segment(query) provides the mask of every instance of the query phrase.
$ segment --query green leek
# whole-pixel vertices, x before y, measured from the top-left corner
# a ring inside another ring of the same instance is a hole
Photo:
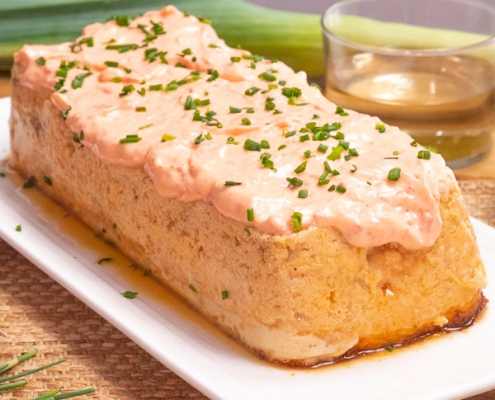
[[[233,47],[239,46],[263,57],[282,60],[297,71],[302,70],[306,71],[310,77],[318,78],[324,76],[324,65],[320,21],[320,15],[273,10],[248,3],[242,0],[142,0],[138,2],[133,0],[11,0],[0,2],[0,70],[8,70],[12,63],[12,55],[24,44],[51,44],[75,40],[81,33],[83,27],[94,22],[105,22],[109,16],[122,15],[137,16],[148,10],[161,9],[167,4],[173,4],[182,11],[211,20],[219,36]]]

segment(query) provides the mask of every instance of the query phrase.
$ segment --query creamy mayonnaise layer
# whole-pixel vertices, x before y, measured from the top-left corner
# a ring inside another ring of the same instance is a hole
[[[149,12],[133,20],[121,20],[87,26],[78,41],[54,46],[25,46],[14,58],[25,67],[22,84],[35,90],[41,87],[53,89],[52,101],[66,118],[66,122],[79,142],[91,149],[106,162],[146,170],[161,195],[184,201],[201,200],[211,204],[221,213],[263,233],[284,234],[315,226],[339,228],[350,244],[361,247],[372,247],[394,242],[412,250],[432,245],[440,233],[442,224],[439,213],[439,197],[453,185],[453,175],[439,155],[428,151],[418,158],[418,153],[425,150],[397,128],[385,125],[377,118],[338,108],[322,96],[318,88],[308,85],[305,73],[295,73],[283,63],[263,59],[242,50],[230,48],[218,37],[210,25],[167,5],[162,11]]]

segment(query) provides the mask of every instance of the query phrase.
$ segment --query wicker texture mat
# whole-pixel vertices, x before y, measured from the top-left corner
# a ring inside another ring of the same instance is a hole
[[[31,399],[59,386],[66,392],[93,386],[97,392],[80,399],[207,399],[203,395],[159,363],[111,325],[105,321],[4,242],[0,240],[0,364],[35,347],[40,351],[37,356],[25,362],[21,368],[14,369],[13,373],[32,367],[43,365],[66,357],[66,362],[30,377],[26,386],[17,390],[0,393],[0,399]],[[471,215],[495,227],[495,181],[460,181]],[[470,398],[470,400],[495,400],[495,390],[490,392]]]

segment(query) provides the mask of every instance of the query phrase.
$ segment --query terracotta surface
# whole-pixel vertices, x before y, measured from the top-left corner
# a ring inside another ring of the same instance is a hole
[[[62,358],[67,358],[67,362],[39,374],[24,389],[2,393],[2,399],[27,399],[60,386],[66,391],[76,390],[91,386],[97,391],[85,398],[114,399],[207,399],[202,394],[178,377],[141,349],[129,339],[78,300],[0,239],[0,363],[34,347],[38,347],[39,353],[34,359],[25,362],[27,366],[38,366]],[[495,152],[493,148],[485,160],[471,167],[456,172],[470,212],[474,216],[495,227]],[[0,98],[10,95],[9,78],[7,74],[0,74]],[[469,398],[469,400],[495,400],[495,390]]]

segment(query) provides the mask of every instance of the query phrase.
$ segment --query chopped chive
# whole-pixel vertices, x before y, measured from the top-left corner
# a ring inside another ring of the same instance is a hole
[[[211,75],[207,80],[207,82],[211,82],[219,78],[219,74],[217,70],[211,70],[211,74],[210,72],[207,72]]]
[[[266,140],[261,140],[261,143],[260,144],[262,149],[270,149],[270,145],[268,141]]]
[[[275,75],[268,73],[270,72],[265,72],[258,75],[259,78],[269,82],[273,82],[277,79]]]
[[[197,290],[191,283],[188,288],[192,291],[196,293],[197,293]]]
[[[135,299],[137,297],[138,293],[139,292],[126,291],[120,294],[124,297],[128,299]]]
[[[23,184],[22,188],[31,188],[35,186],[36,184],[36,180],[35,176],[30,176]]]
[[[274,168],[274,164],[272,160],[270,160],[271,156],[271,154],[267,152],[264,152],[260,157],[262,164],[265,168],[268,168],[274,170],[275,172],[278,171]]]
[[[146,107],[142,106],[140,107],[136,107],[135,110],[137,112],[145,112],[147,111]]]
[[[194,143],[195,145],[199,145],[201,143],[205,140],[205,137],[203,137],[203,134],[200,134],[200,135],[196,137]]]
[[[245,229],[244,227],[244,233],[245,231],[247,235],[250,236],[251,236],[251,234],[250,230],[246,227]]]
[[[348,150],[349,148],[349,142],[343,141],[339,141],[339,146],[343,147],[343,149]]]
[[[174,136],[166,133],[162,135],[161,140],[163,142],[164,142],[176,139],[176,136]]]
[[[278,147],[278,150],[281,150],[287,147],[287,145],[285,144],[281,145]]]
[[[327,159],[334,161],[340,158],[341,154],[344,149],[342,146],[338,145],[339,146],[333,147],[331,152],[327,157]]]
[[[186,110],[193,110],[197,108],[197,104],[195,102],[192,98],[191,96],[187,96],[184,108]]]
[[[326,153],[327,149],[328,151],[328,146],[323,144],[319,144],[318,149],[317,147],[317,151],[318,151],[322,153]]]
[[[309,85],[316,88],[321,91],[322,90],[321,86],[314,82],[313,82]]]
[[[81,88],[83,84],[85,78],[86,78],[92,75],[91,71],[86,73],[77,75],[73,80],[71,84],[71,87],[74,89]]]
[[[251,222],[254,221],[254,210],[253,208],[249,208],[248,210],[247,208],[247,220]]]
[[[372,183],[369,181],[365,182],[370,186],[372,186]]]
[[[389,344],[385,346],[384,349],[385,350],[389,352],[392,352],[394,349],[394,344]]]
[[[46,59],[44,57],[40,56],[40,57],[36,59],[36,64],[39,66],[44,66],[46,63]]]
[[[97,264],[102,265],[104,263],[112,262],[113,260],[113,259],[108,257],[106,258],[102,258],[97,261]]]
[[[227,144],[238,145],[239,143],[240,142],[236,141],[234,137],[228,137],[226,142]]]
[[[304,142],[310,140],[310,138],[308,134],[304,134],[306,135],[301,136],[299,139],[300,142]]]
[[[244,144],[244,149],[251,151],[261,151],[261,144],[250,139],[246,139],[245,143]]]
[[[252,87],[248,89],[245,92],[246,95],[251,96],[255,94],[261,90],[261,89],[256,87]]]
[[[223,291],[221,292],[222,300],[224,300],[228,299],[229,295],[228,291]]]
[[[359,154],[356,149],[352,148],[350,149],[349,150],[349,154],[354,157],[360,156],[359,155]]]
[[[305,151],[304,154],[305,158],[310,158],[311,156],[311,151],[309,150]]]
[[[354,164],[352,164],[352,167],[350,171],[351,173],[355,173],[358,169],[358,167]]]
[[[241,113],[242,111],[242,109],[240,108],[238,108],[230,106],[229,108],[229,112],[232,114]]]
[[[153,123],[152,123],[145,125],[138,128],[138,130],[143,130],[149,128],[153,126]]]
[[[286,180],[294,187],[299,187],[303,185],[303,181],[300,179],[296,177],[291,177],[293,178],[287,177]]]
[[[232,57],[229,59],[233,62],[239,62],[241,61],[241,57]]]
[[[72,108],[70,105],[69,108],[65,110],[61,110],[60,113],[61,117],[65,120],[67,119],[68,115],[68,114],[71,110]]]
[[[343,186],[340,184],[336,187],[336,191],[343,194],[344,193],[345,193],[347,189]]]
[[[302,93],[300,89],[296,87],[291,87],[293,88],[283,88],[282,90],[282,94],[286,97],[291,98],[295,98],[300,97]],[[282,85],[283,85],[282,82],[278,82]]]
[[[328,179],[327,178],[331,171],[330,171],[326,169],[325,170],[320,176],[318,180],[318,186],[321,186],[326,184],[329,183],[330,180]]]
[[[130,93],[135,90],[135,89],[134,85],[130,84],[131,85],[126,85],[122,88],[122,92],[118,95],[121,97],[128,95]]]
[[[435,147],[431,146],[430,147],[429,145],[428,150],[434,153],[437,153],[438,151]]]
[[[51,178],[45,175],[43,176],[43,180],[47,185],[52,186],[52,182]]]
[[[112,78],[112,82],[116,83],[120,83],[122,82],[122,78],[118,76]]]
[[[422,150],[418,152],[418,159],[422,159],[429,160],[431,158],[431,154],[430,151],[426,150]]]
[[[391,169],[388,174],[388,180],[393,181],[398,181],[400,177],[401,171],[401,169],[397,167]]]
[[[383,133],[386,131],[385,125],[383,124],[376,124],[375,127],[376,130],[378,130],[378,132]]]
[[[296,131],[294,129],[293,131],[285,132],[284,134],[285,138],[286,138],[296,135]]]
[[[135,44],[124,44],[116,45],[110,44],[112,45],[107,45],[106,48],[108,50],[116,50],[120,53],[123,53],[131,50],[135,50],[139,48],[139,45]]]
[[[337,106],[335,113],[336,114],[340,115],[341,116],[347,116],[350,115],[346,112],[345,111],[341,106]]]
[[[205,135],[205,138],[208,140],[212,140],[213,138],[211,134],[209,133],[211,132],[207,132]]]
[[[418,143],[417,142],[413,140],[410,144],[412,147],[417,147],[418,145]]]
[[[241,122],[242,122],[243,125],[250,126],[251,124],[251,123],[250,119],[246,118],[242,118]]]
[[[6,176],[6,174],[4,172],[0,172],[0,176],[1,178],[5,178]]]
[[[399,151],[394,151],[393,154],[395,156],[399,155]]]
[[[265,110],[270,111],[274,110],[276,106],[274,102],[273,103],[273,98],[269,97],[266,100],[265,106]]]
[[[237,186],[242,185],[242,182],[229,181],[225,181],[225,186]]]
[[[306,170],[307,162],[308,161],[305,161],[299,165],[294,171],[296,173],[300,173]]]
[[[139,90],[137,90],[137,93],[142,96],[144,96],[146,94],[146,90],[144,87]]]
[[[345,137],[344,133],[343,133],[339,131],[339,132],[336,133],[335,138],[335,139],[340,140],[344,140],[345,138]]]
[[[163,90],[163,85],[161,84],[158,84],[154,85],[150,85],[149,88],[150,91],[159,91]]]
[[[298,212],[294,212],[291,216],[290,218],[294,228],[296,232],[297,232],[301,231],[302,227],[302,214]]]
[[[123,144],[130,143],[134,143],[138,142],[142,140],[142,138],[137,135],[133,134],[129,135],[126,135],[126,137],[122,139],[120,139],[119,143]]]
[[[298,198],[307,198],[308,196],[308,191],[309,190],[303,189],[298,192]]]
[[[15,229],[17,232],[21,232],[22,230],[22,225],[17,225]]]
[[[219,48],[221,47],[215,44],[211,43],[207,46],[210,48],[216,48],[214,49]]]
[[[119,65],[119,63],[114,61],[105,61],[104,64],[105,65],[109,67],[117,68]]]

